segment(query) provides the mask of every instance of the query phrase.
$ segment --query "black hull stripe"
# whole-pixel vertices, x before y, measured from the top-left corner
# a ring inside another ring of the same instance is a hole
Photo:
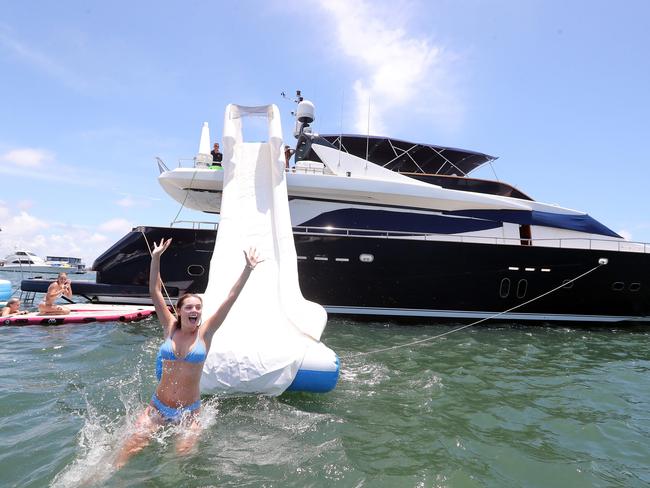
[[[325,309],[331,314],[358,315],[393,316],[411,317],[481,319],[498,315],[494,320],[522,320],[537,321],[598,322],[614,323],[619,322],[645,322],[650,323],[650,317],[636,316],[577,315],[561,314],[504,313],[481,311],[443,310],[409,309],[400,308],[358,307],[333,306],[325,305]]]

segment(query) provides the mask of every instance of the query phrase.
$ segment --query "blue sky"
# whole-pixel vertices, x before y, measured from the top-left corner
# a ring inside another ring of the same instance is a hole
[[[202,121],[209,121],[213,139],[219,140],[225,104],[278,104],[284,116],[285,140],[291,141],[291,104],[278,94],[299,89],[317,105],[316,130],[325,133],[365,133],[370,100],[370,133],[463,148],[500,156],[494,166],[495,174],[538,200],[582,210],[634,241],[650,242],[650,206],[647,195],[650,162],[645,145],[650,135],[649,1],[453,0],[392,2],[289,1],[97,2],[3,1],[0,8],[0,176],[4,181],[0,198],[0,254],[7,254],[18,245],[38,253],[83,256],[88,263],[135,225],[168,225],[181,206],[166,196],[157,183],[156,155],[172,166],[196,153]],[[179,218],[205,220],[207,216],[184,209]],[[475,173],[479,178],[495,176],[488,166]]]

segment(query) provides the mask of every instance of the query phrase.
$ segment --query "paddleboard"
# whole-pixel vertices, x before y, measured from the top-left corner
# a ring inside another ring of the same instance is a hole
[[[44,315],[37,312],[31,312],[26,314],[9,316],[0,318],[0,325],[12,326],[37,325],[58,325],[71,323],[78,324],[97,322],[127,322],[138,321],[148,317],[155,313],[154,306],[120,305],[98,304],[71,304],[63,306],[71,310],[70,314],[64,315]]]

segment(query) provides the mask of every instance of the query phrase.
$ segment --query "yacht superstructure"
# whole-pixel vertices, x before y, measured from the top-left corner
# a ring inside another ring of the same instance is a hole
[[[614,322],[650,322],[650,244],[629,242],[584,212],[536,201],[509,184],[467,176],[476,168],[496,158],[477,152],[381,137],[315,134],[310,127],[315,118],[313,103],[300,99],[296,113],[295,165],[286,169],[286,180],[301,287],[306,298],[323,304],[329,312],[353,315],[393,316],[459,320],[490,317],[508,310],[498,320]],[[164,266],[166,283],[180,291],[203,292],[216,230],[195,225],[188,229],[175,225],[170,228],[142,227],[135,229],[94,261],[98,284],[140,288],[144,299],[149,257],[143,234],[150,242],[164,236],[173,236],[172,261]],[[209,131],[205,125],[194,167],[169,169],[159,160],[159,183],[170,196],[187,207],[211,214],[219,214],[225,173],[210,166]]]

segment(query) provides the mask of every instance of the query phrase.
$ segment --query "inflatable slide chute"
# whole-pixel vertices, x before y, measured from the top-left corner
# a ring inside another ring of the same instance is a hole
[[[254,270],[241,294],[215,336],[203,370],[201,388],[204,393],[256,393],[279,395],[287,389],[324,392],[333,389],[338,378],[339,364],[335,353],[319,341],[327,320],[327,313],[321,305],[305,300],[299,288],[296,255],[289,212],[286,182],[284,170],[285,164],[280,116],[277,106],[246,107],[231,104],[226,109],[222,142],[224,182],[219,229],[211,262],[208,285],[204,297],[204,316],[211,315],[222,302],[245,266],[244,250],[254,245],[263,260]],[[269,133],[268,142],[249,143],[242,140],[242,117],[259,116],[267,118]]]

